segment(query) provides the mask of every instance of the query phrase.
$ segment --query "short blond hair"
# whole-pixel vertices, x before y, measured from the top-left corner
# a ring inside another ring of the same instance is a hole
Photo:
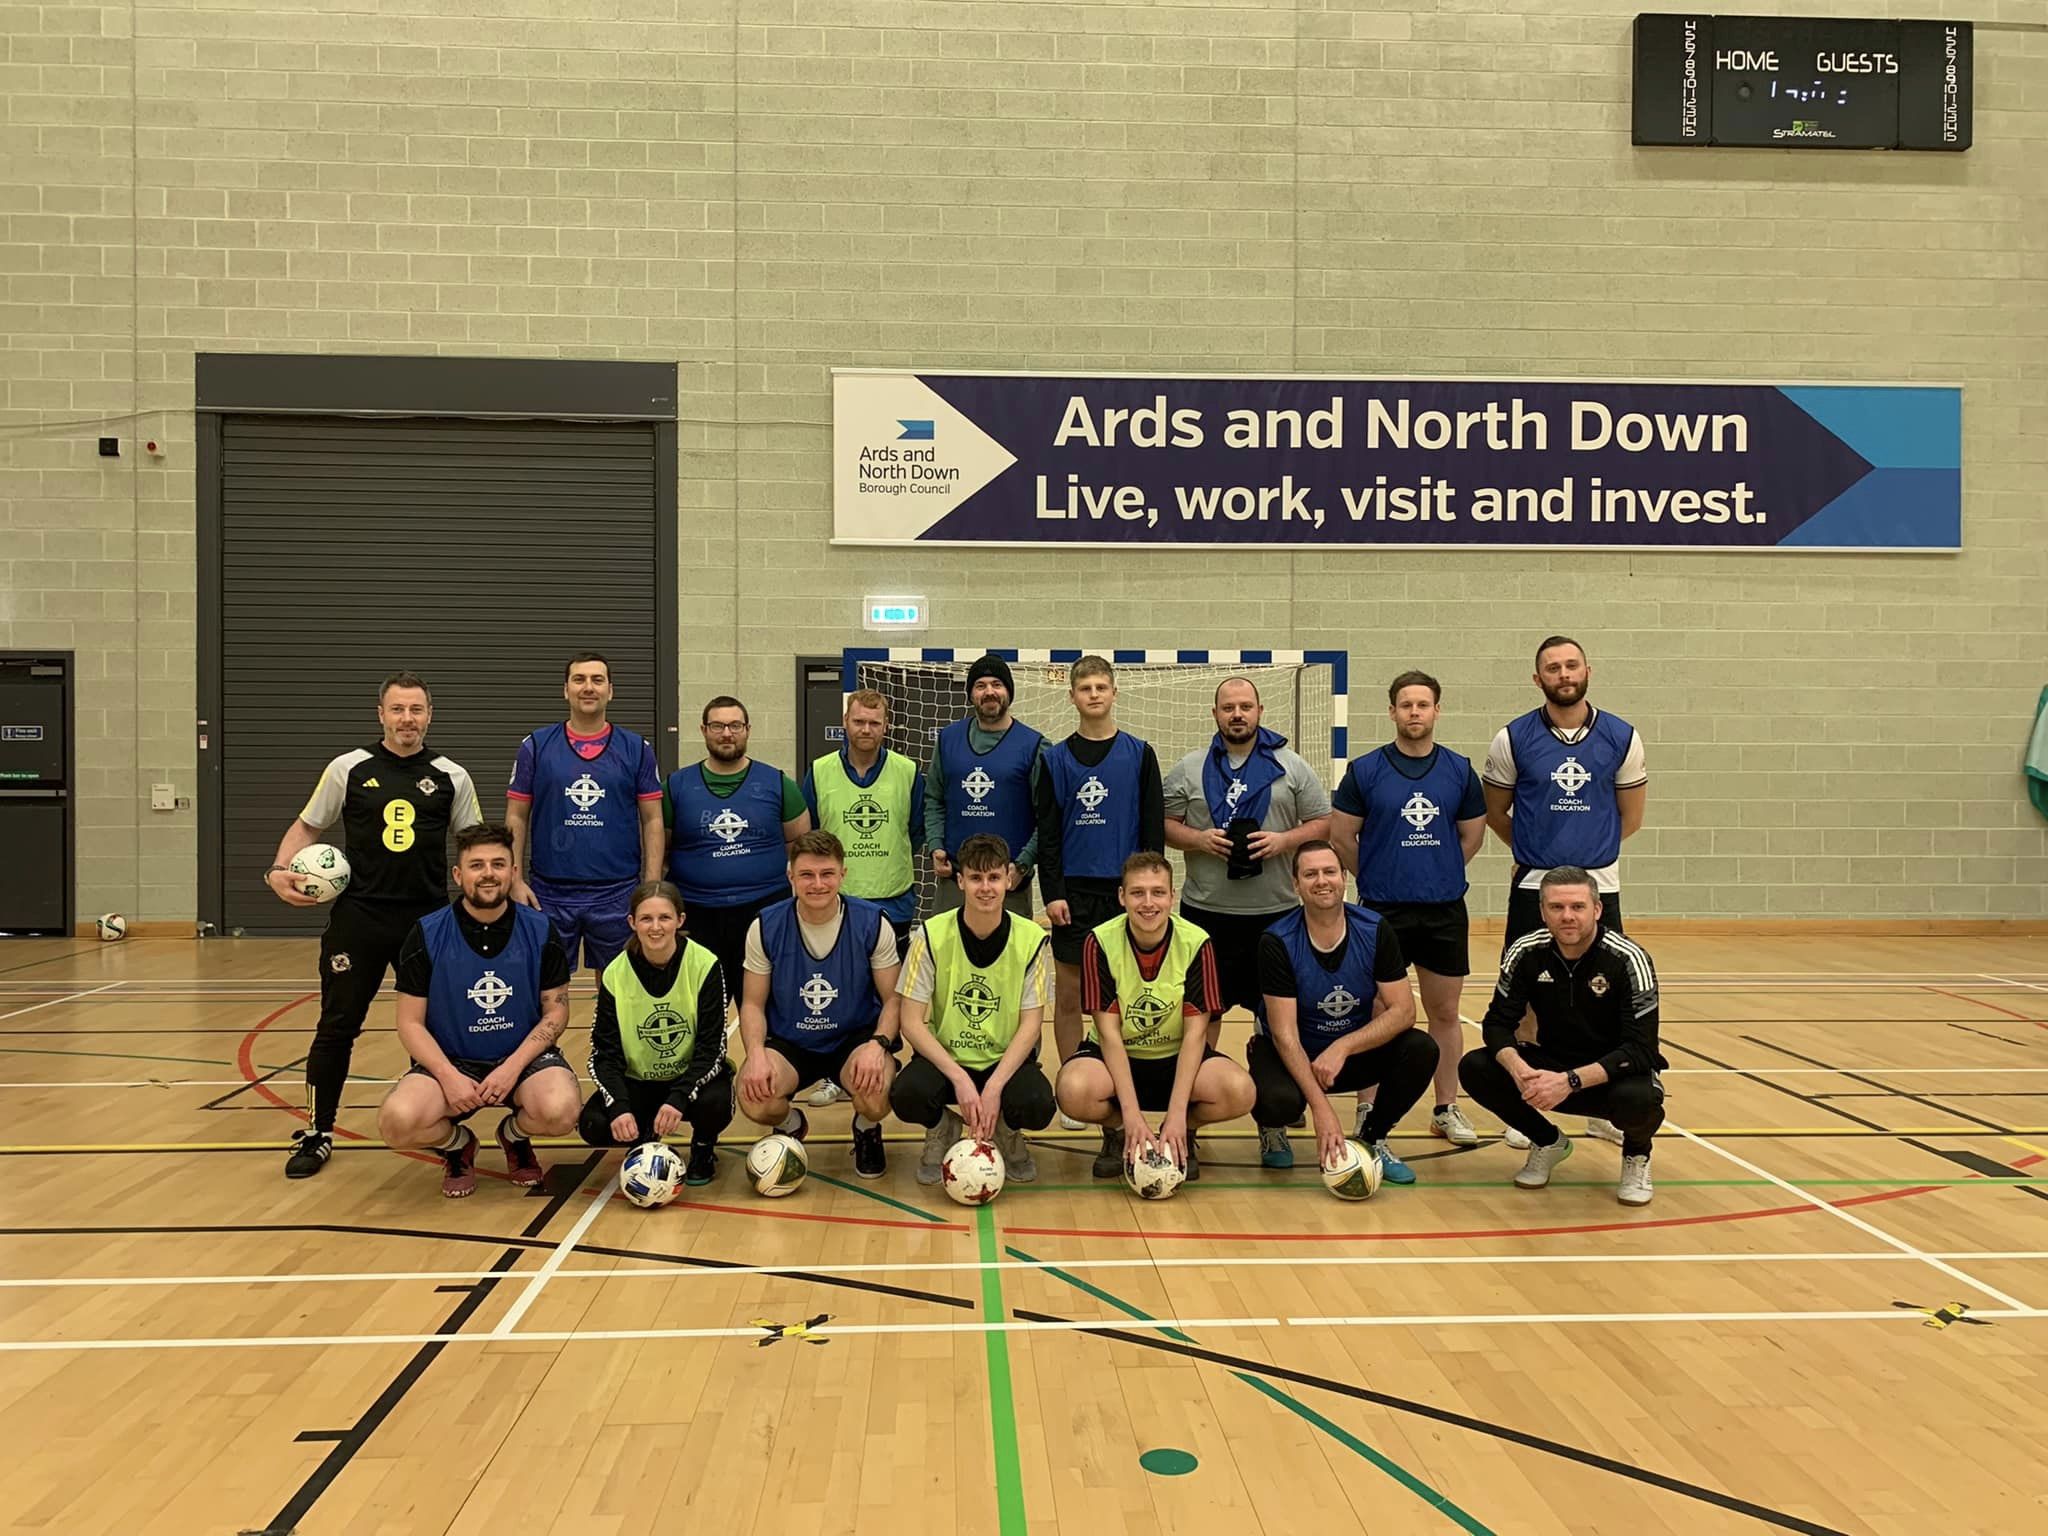
[[[1083,656],[1072,664],[1069,674],[1070,688],[1087,677],[1099,675],[1108,678],[1114,685],[1115,675],[1111,662],[1100,655],[1090,654]]]

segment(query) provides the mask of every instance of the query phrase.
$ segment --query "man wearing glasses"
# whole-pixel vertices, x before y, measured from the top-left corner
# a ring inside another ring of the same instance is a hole
[[[788,847],[812,827],[801,787],[786,772],[748,757],[749,715],[742,701],[722,694],[705,704],[699,720],[707,757],[668,776],[662,807],[668,830],[666,875],[683,893],[688,936],[713,951],[727,977],[743,974],[747,932],[762,910],[789,896]]]

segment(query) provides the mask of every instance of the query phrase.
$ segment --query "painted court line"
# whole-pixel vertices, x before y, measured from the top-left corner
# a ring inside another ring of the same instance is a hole
[[[1557,1265],[1818,1264],[1918,1263],[1930,1260],[2021,1262],[2048,1262],[2048,1250],[1966,1250],[1918,1253],[1860,1250],[1841,1252],[1619,1254],[1615,1253],[1410,1256],[1329,1254],[1297,1257],[1177,1257],[967,1262],[924,1262],[739,1266],[706,1269],[684,1266],[556,1269],[552,1281],[668,1280],[705,1282],[742,1277],[794,1277],[1050,1271],[1294,1269]],[[485,1269],[280,1273],[155,1276],[68,1276],[0,1278],[0,1289],[131,1288],[209,1286],[305,1285],[472,1281],[504,1273]]]
[[[119,981],[35,1003],[0,1015],[0,1022],[32,1013],[41,1009],[105,993],[124,984]]]
[[[588,1200],[587,1208],[538,1270],[532,1276],[491,1333],[492,1337],[503,1338],[509,1335],[538,1299],[541,1292],[560,1269],[599,1215],[604,1211],[614,1193],[612,1175],[603,1171],[602,1160],[592,1165],[585,1178],[597,1177],[598,1183]]]
[[[523,1343],[589,1343],[680,1340],[761,1339],[760,1326],[710,1328],[575,1330],[542,1330],[514,1333],[330,1335],[0,1341],[0,1353],[83,1351],[364,1347],[403,1347],[435,1342],[451,1345],[504,1343],[507,1337]],[[1156,1319],[1136,1326],[1157,1331],[1205,1329],[1237,1330],[1267,1328],[1523,1326],[1569,1324],[1875,1322],[1924,1324],[1924,1314],[1895,1307],[1878,1310],[1629,1313],[1465,1314],[1347,1317],[1343,1316],[1282,1318],[1261,1316]],[[812,1335],[887,1336],[1087,1332],[1114,1325],[1112,1318],[1083,1320],[862,1324],[823,1323],[808,1330]],[[2048,1309],[1972,1309],[1972,1318],[2003,1321],[2048,1320]]]
[[[1902,1253],[1920,1258],[1952,1279],[1996,1300],[2019,1313],[2028,1312],[2024,1303],[1985,1282],[1978,1281],[1946,1261],[1923,1252],[1910,1243],[1766,1170],[1735,1153],[1667,1119],[1662,1128],[1676,1134],[1756,1175],[1767,1179],[1791,1194],[1851,1225]]]

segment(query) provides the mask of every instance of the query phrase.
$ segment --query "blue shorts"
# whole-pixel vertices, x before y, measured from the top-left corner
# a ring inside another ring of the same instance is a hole
[[[558,932],[572,970],[576,967],[580,947],[589,968],[599,972],[622,951],[630,934],[629,903],[638,879],[605,884],[555,883],[530,875],[527,883]]]

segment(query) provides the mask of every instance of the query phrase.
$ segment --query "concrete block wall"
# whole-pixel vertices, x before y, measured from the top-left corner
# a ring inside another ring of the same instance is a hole
[[[1977,22],[1976,147],[1964,156],[1640,151],[1627,145],[1629,19],[1623,0],[1322,0],[1233,6],[937,0],[393,0],[372,13],[282,1],[0,5],[0,647],[75,646],[81,656],[82,910],[188,918],[197,884],[193,818],[146,810],[150,781],[194,781],[192,357],[203,350],[378,351],[667,359],[679,366],[683,711],[729,687],[750,699],[761,756],[794,753],[790,656],[856,643],[860,595],[909,588],[933,599],[932,644],[1343,645],[1355,656],[1354,739],[1372,739],[1376,687],[1411,663],[1446,681],[1446,741],[1477,754],[1497,723],[1530,704],[1529,646],[1553,629],[1582,634],[1593,651],[1596,698],[1637,722],[1651,748],[1651,813],[1626,865],[1631,911],[1699,915],[2039,917],[2048,911],[2048,827],[2025,803],[2017,759],[2048,664],[2048,196],[2048,45],[2034,0],[1826,0],[1805,12],[1950,16]],[[1967,549],[1959,557],[938,552],[829,548],[829,367],[855,365],[1963,382]],[[1505,859],[1491,849],[1476,872],[1476,909],[1497,909]],[[120,461],[95,456],[100,434],[123,437]]]

